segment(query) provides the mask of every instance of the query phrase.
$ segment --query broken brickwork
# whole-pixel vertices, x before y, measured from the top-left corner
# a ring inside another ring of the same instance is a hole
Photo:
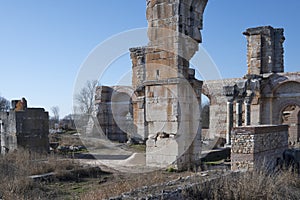
[[[95,124],[93,121],[94,130],[91,132],[101,134],[102,138],[106,138],[113,141],[121,142],[125,142],[132,137],[139,138],[135,135],[136,131],[133,126],[132,115],[132,106],[131,102],[132,94],[132,90],[130,87],[122,86],[114,86],[110,87],[106,86],[97,86],[95,96],[95,101],[96,109],[95,116],[97,120]]]

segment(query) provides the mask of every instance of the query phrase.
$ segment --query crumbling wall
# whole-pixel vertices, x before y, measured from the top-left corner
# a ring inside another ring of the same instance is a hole
[[[1,130],[1,153],[4,154],[8,152],[11,152],[21,147],[30,151],[47,153],[49,150],[49,140],[48,136],[49,132],[49,118],[48,113],[42,108],[27,108],[27,102],[25,98],[21,100],[12,100],[12,109],[8,112],[0,112],[0,116]]]
[[[29,150],[37,152],[49,152],[49,140],[48,136],[49,132],[49,117],[47,112],[42,108],[28,108],[24,111],[18,111],[13,113],[15,116],[16,135],[18,147],[22,147]]]
[[[17,149],[17,138],[16,121],[16,117],[15,112],[11,110],[12,111],[6,112],[0,112],[1,126],[1,154],[5,154],[6,153],[10,150],[11,151]]]
[[[212,80],[208,80],[204,81],[203,86],[202,93],[208,97],[210,101],[210,107],[209,132],[208,136],[211,140],[212,139],[220,137],[225,139],[226,137],[226,124],[227,108],[226,108],[228,100],[224,94],[223,89],[224,86],[229,85],[233,86],[236,82],[242,79],[243,78],[234,78],[232,79]]]
[[[270,75],[269,77],[262,80],[262,88],[260,100],[261,108],[261,112],[260,112],[262,124],[289,124],[289,142],[291,146],[299,144],[300,140],[300,133],[298,123],[299,118],[297,110],[293,110],[287,111],[288,107],[292,107],[295,109],[300,107],[300,72],[295,72],[293,73],[281,73]],[[291,120],[284,118],[290,116]],[[288,115],[293,113],[295,115]]]
[[[126,142],[131,135],[135,132],[133,125],[132,118],[132,114],[131,95],[133,94],[128,94],[126,90],[124,94],[124,92],[120,92],[120,88],[129,88],[125,86],[122,87],[118,86],[107,87],[109,86],[100,86],[96,88],[95,103],[96,111],[94,116],[97,120],[93,125],[95,130],[94,131],[97,137],[105,137],[110,140],[115,141],[122,142]]]
[[[232,143],[231,152],[231,170],[250,170],[264,168],[274,168],[276,165],[279,159],[282,159],[283,153],[288,147],[288,125],[261,125],[259,126],[251,126],[239,127],[233,128],[232,132],[231,145]]]

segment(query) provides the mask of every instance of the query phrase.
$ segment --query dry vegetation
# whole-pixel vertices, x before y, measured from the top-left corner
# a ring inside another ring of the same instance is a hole
[[[299,174],[294,173],[292,170],[283,170],[285,171],[280,171],[268,173],[261,171],[257,171],[241,173],[231,173],[230,175],[226,176],[200,184],[185,191],[185,197],[188,199],[242,199],[246,200],[249,199],[278,199],[282,200],[289,199],[300,199],[300,181]]]
[[[300,199],[300,183],[299,176],[288,170],[269,174],[261,172],[233,173],[227,176],[223,176],[209,181],[203,182],[203,177],[197,176],[197,178],[190,179],[190,183],[198,182],[197,186],[187,187],[182,192],[183,196],[182,199],[242,199],[246,200],[251,199],[283,199],[281,200],[290,199]],[[134,192],[138,188],[143,188],[148,187],[148,189],[142,193],[143,197],[160,194],[162,190],[168,190],[165,184],[165,188],[160,186],[152,188],[151,185],[162,183],[166,183],[171,180],[173,180],[177,177],[181,177],[188,174],[171,173],[174,175],[168,176],[161,172],[154,172],[156,173],[145,175],[136,175],[126,179],[119,178],[117,182],[113,182],[102,186],[101,188],[95,189],[86,193],[81,196],[81,199],[92,200],[101,199],[120,195],[125,192],[132,191],[132,199],[141,197],[141,192]],[[189,181],[185,181],[176,187],[189,185]]]
[[[125,192],[133,191],[139,188],[147,187],[149,189],[144,195],[159,193],[163,190],[166,182],[188,176],[196,177],[187,181],[181,183],[185,185],[189,185],[189,181],[195,183],[200,183],[195,186],[183,190],[184,199],[300,199],[300,176],[291,170],[280,170],[275,172],[269,173],[258,171],[243,173],[234,173],[202,183],[204,179],[200,176],[194,176],[194,172],[183,172],[179,173],[175,172],[159,171],[141,174],[128,174],[122,173],[106,168],[101,168],[112,173],[106,173],[102,171],[84,171],[75,160],[68,160],[49,155],[41,155],[19,150],[19,151],[4,156],[0,156],[0,195],[1,199],[85,199],[90,200],[107,198],[120,195]],[[46,181],[34,181],[28,177],[35,174],[47,173],[55,171],[56,175],[54,179]],[[163,185],[155,189],[151,186],[157,184]],[[72,170],[77,172],[72,174]]]
[[[101,184],[101,187],[96,188],[82,195],[81,198],[83,200],[89,200],[106,199],[110,197],[121,195],[123,193],[147,186],[148,187],[157,184],[164,183],[170,180],[174,180],[185,176],[189,176],[193,173],[189,172],[173,173],[162,171],[155,171],[151,172],[142,174],[124,174],[116,173],[111,179],[111,180]]]
[[[78,166],[74,161],[60,159],[54,156],[43,155],[29,152],[24,150],[19,149],[19,150],[9,154],[5,156],[1,155],[0,158],[0,195],[1,199],[26,199],[49,198],[55,195],[55,191],[47,191],[47,188],[43,187],[43,184],[32,180],[28,177],[32,175],[47,173],[50,172],[61,174],[65,171],[69,170],[74,169]]]

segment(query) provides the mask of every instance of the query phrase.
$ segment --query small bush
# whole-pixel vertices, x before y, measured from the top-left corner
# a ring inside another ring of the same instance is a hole
[[[173,173],[171,172],[176,172],[177,171],[174,167],[170,166],[165,170],[168,172]]]

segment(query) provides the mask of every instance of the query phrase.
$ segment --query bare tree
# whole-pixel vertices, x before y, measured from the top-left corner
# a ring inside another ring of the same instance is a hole
[[[97,80],[93,80],[91,81],[87,81],[84,87],[80,90],[78,94],[75,95],[75,99],[77,103],[81,113],[84,114],[90,115],[92,113],[94,104],[95,92],[97,85],[98,87],[98,82]]]
[[[59,122],[59,107],[58,106],[54,106],[50,108],[52,109],[51,110],[53,114],[53,119],[57,122]]]
[[[4,97],[0,97],[0,111],[9,111],[10,107],[10,102],[6,99]]]

